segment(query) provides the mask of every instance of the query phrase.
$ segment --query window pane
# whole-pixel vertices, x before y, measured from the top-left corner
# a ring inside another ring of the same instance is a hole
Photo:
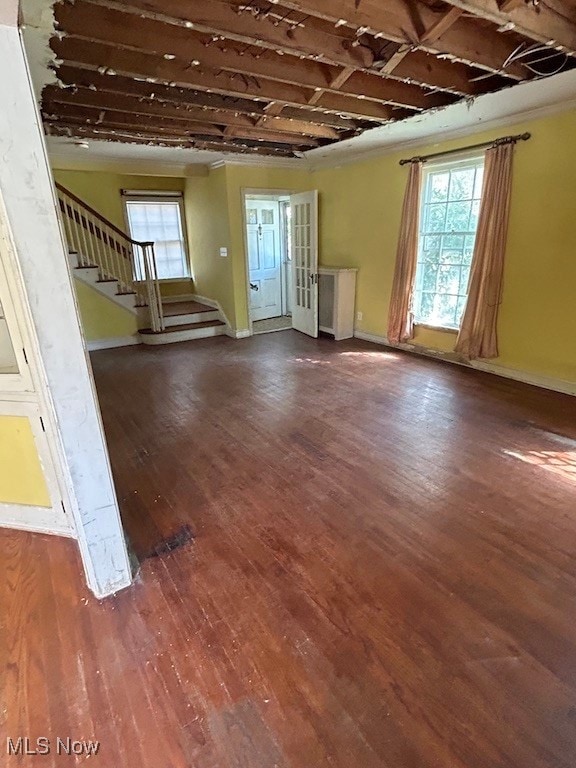
[[[427,207],[426,228],[426,232],[440,232],[444,231],[444,227],[446,214],[446,205],[430,205]]]
[[[455,201],[472,199],[473,194],[474,183],[475,175],[475,169],[456,170],[451,174],[449,199]]]
[[[456,232],[467,231],[469,227],[469,222],[471,206],[470,202],[456,202],[447,204],[446,226],[446,230],[450,232]]]
[[[189,273],[184,242],[179,202],[172,200],[144,200],[127,201],[126,206],[130,232],[133,239],[141,241],[153,241],[158,275],[160,279],[170,278],[187,277]]]
[[[422,290],[427,291],[436,291],[436,284],[438,273],[439,268],[437,264],[427,264],[423,267]]]
[[[435,167],[425,171],[420,227],[419,249],[413,307],[416,321],[443,327],[458,328],[465,305],[479,213],[483,174],[483,157],[469,161],[453,163]]]
[[[443,202],[447,200],[450,177],[449,173],[438,173],[436,174],[431,174],[430,178],[431,192],[431,202]]]

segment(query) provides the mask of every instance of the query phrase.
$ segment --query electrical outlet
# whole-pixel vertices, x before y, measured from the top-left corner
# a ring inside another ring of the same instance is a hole
[[[363,319],[363,312],[359,311],[356,314],[356,318],[358,322],[361,322]]]

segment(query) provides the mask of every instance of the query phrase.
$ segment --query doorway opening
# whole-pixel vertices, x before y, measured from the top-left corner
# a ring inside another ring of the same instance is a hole
[[[249,318],[253,334],[267,333],[290,329],[292,325],[292,271],[290,237],[290,222],[291,212],[289,194],[253,192],[244,195],[245,234],[247,270],[247,287]]]

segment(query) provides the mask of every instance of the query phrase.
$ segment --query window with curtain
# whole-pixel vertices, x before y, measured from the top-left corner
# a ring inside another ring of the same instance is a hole
[[[423,175],[418,254],[413,303],[414,321],[418,323],[442,328],[459,329],[465,305],[481,201],[484,166],[484,155],[464,160],[431,164],[426,164]]]
[[[182,196],[177,193],[171,194],[125,194],[124,198],[127,220],[131,237],[137,241],[153,241],[158,274],[159,279],[185,278],[190,276],[190,272],[183,226]]]

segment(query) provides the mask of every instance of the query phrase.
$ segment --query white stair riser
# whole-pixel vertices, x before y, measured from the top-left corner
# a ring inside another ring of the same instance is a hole
[[[203,328],[193,329],[188,329],[177,332],[150,334],[139,334],[143,343],[149,345],[161,345],[178,342],[211,337],[222,335],[225,333],[225,325],[220,326],[211,326]]]
[[[99,270],[91,267],[87,268],[79,268],[75,266],[77,262],[77,254],[69,253],[69,259],[74,278],[79,280],[92,287],[115,303],[132,312],[136,312],[136,298],[135,294],[118,294],[119,286],[117,281],[98,282],[99,276]]]
[[[117,293],[118,289],[118,284],[116,281],[112,282],[98,282],[98,270],[94,269],[74,269],[74,277],[96,289],[97,291],[111,300],[115,303],[132,312],[136,313],[136,298],[135,294],[128,294],[120,295]]]
[[[206,321],[219,320],[220,316],[218,310],[208,312],[192,313],[188,314],[171,316],[164,316],[164,323],[166,327],[171,327],[179,325],[202,322]]]

